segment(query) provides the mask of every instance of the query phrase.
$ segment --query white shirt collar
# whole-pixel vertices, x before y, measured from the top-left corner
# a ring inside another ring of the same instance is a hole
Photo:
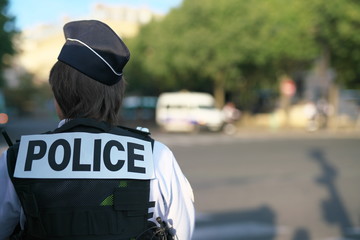
[[[65,124],[66,123],[70,121],[72,119],[63,119],[59,122],[58,127],[59,128]]]

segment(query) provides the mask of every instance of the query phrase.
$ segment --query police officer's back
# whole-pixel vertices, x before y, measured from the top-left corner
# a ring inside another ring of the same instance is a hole
[[[129,51],[124,43],[108,26],[101,22],[92,20],[71,22],[65,25],[64,29],[66,41],[59,55],[58,61],[51,70],[49,81],[54,95],[57,112],[61,120],[57,129],[43,134],[23,136],[20,141],[3,154],[0,160],[0,178],[4,187],[0,188],[0,240],[5,239],[13,232],[16,226],[20,224],[24,239],[92,239],[96,240],[129,239],[151,239],[158,230],[157,237],[174,235],[181,239],[190,239],[193,231],[194,221],[193,194],[189,184],[178,165],[171,151],[164,145],[152,139],[148,133],[117,126],[118,122],[118,114],[125,88],[123,69],[130,57]]]

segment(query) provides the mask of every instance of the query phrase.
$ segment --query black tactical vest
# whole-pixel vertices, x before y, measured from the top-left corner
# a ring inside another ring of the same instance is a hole
[[[142,234],[148,227],[148,219],[152,217],[152,213],[148,213],[149,208],[154,207],[155,202],[149,202],[150,180],[122,179],[26,179],[13,177],[19,147],[18,143],[8,149],[8,159],[9,173],[23,208],[26,216],[25,239],[48,240],[102,240],[143,239]],[[147,135],[135,130],[111,126],[103,122],[99,122],[89,119],[74,119],[54,131],[45,134],[71,132],[108,133],[136,138],[149,141],[153,144],[153,140]]]

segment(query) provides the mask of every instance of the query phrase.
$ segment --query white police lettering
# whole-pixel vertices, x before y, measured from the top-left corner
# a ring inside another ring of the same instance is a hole
[[[103,179],[150,179],[154,178],[154,172],[151,143],[146,141],[135,138],[115,135],[106,133],[97,134],[87,133],[61,133],[57,134],[35,135],[23,136],[21,139],[14,176],[18,178],[25,178],[64,179],[68,178]]]

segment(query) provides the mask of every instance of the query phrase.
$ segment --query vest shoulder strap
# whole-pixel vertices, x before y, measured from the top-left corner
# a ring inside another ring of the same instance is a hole
[[[7,153],[7,159],[8,173],[11,179],[12,181],[15,169],[16,161],[19,149],[19,141],[12,146],[8,148]]]
[[[150,132],[146,132],[136,129],[126,127],[122,126],[113,126],[105,122],[100,122],[93,119],[78,118],[80,119],[75,119],[67,121],[62,127],[58,128],[53,131],[46,132],[45,134],[49,134],[67,132],[88,132],[90,128],[94,132],[99,132],[97,133],[104,132],[119,135],[127,136],[141,139],[146,141],[150,141],[153,147],[154,143],[154,139],[150,136],[151,134]]]

